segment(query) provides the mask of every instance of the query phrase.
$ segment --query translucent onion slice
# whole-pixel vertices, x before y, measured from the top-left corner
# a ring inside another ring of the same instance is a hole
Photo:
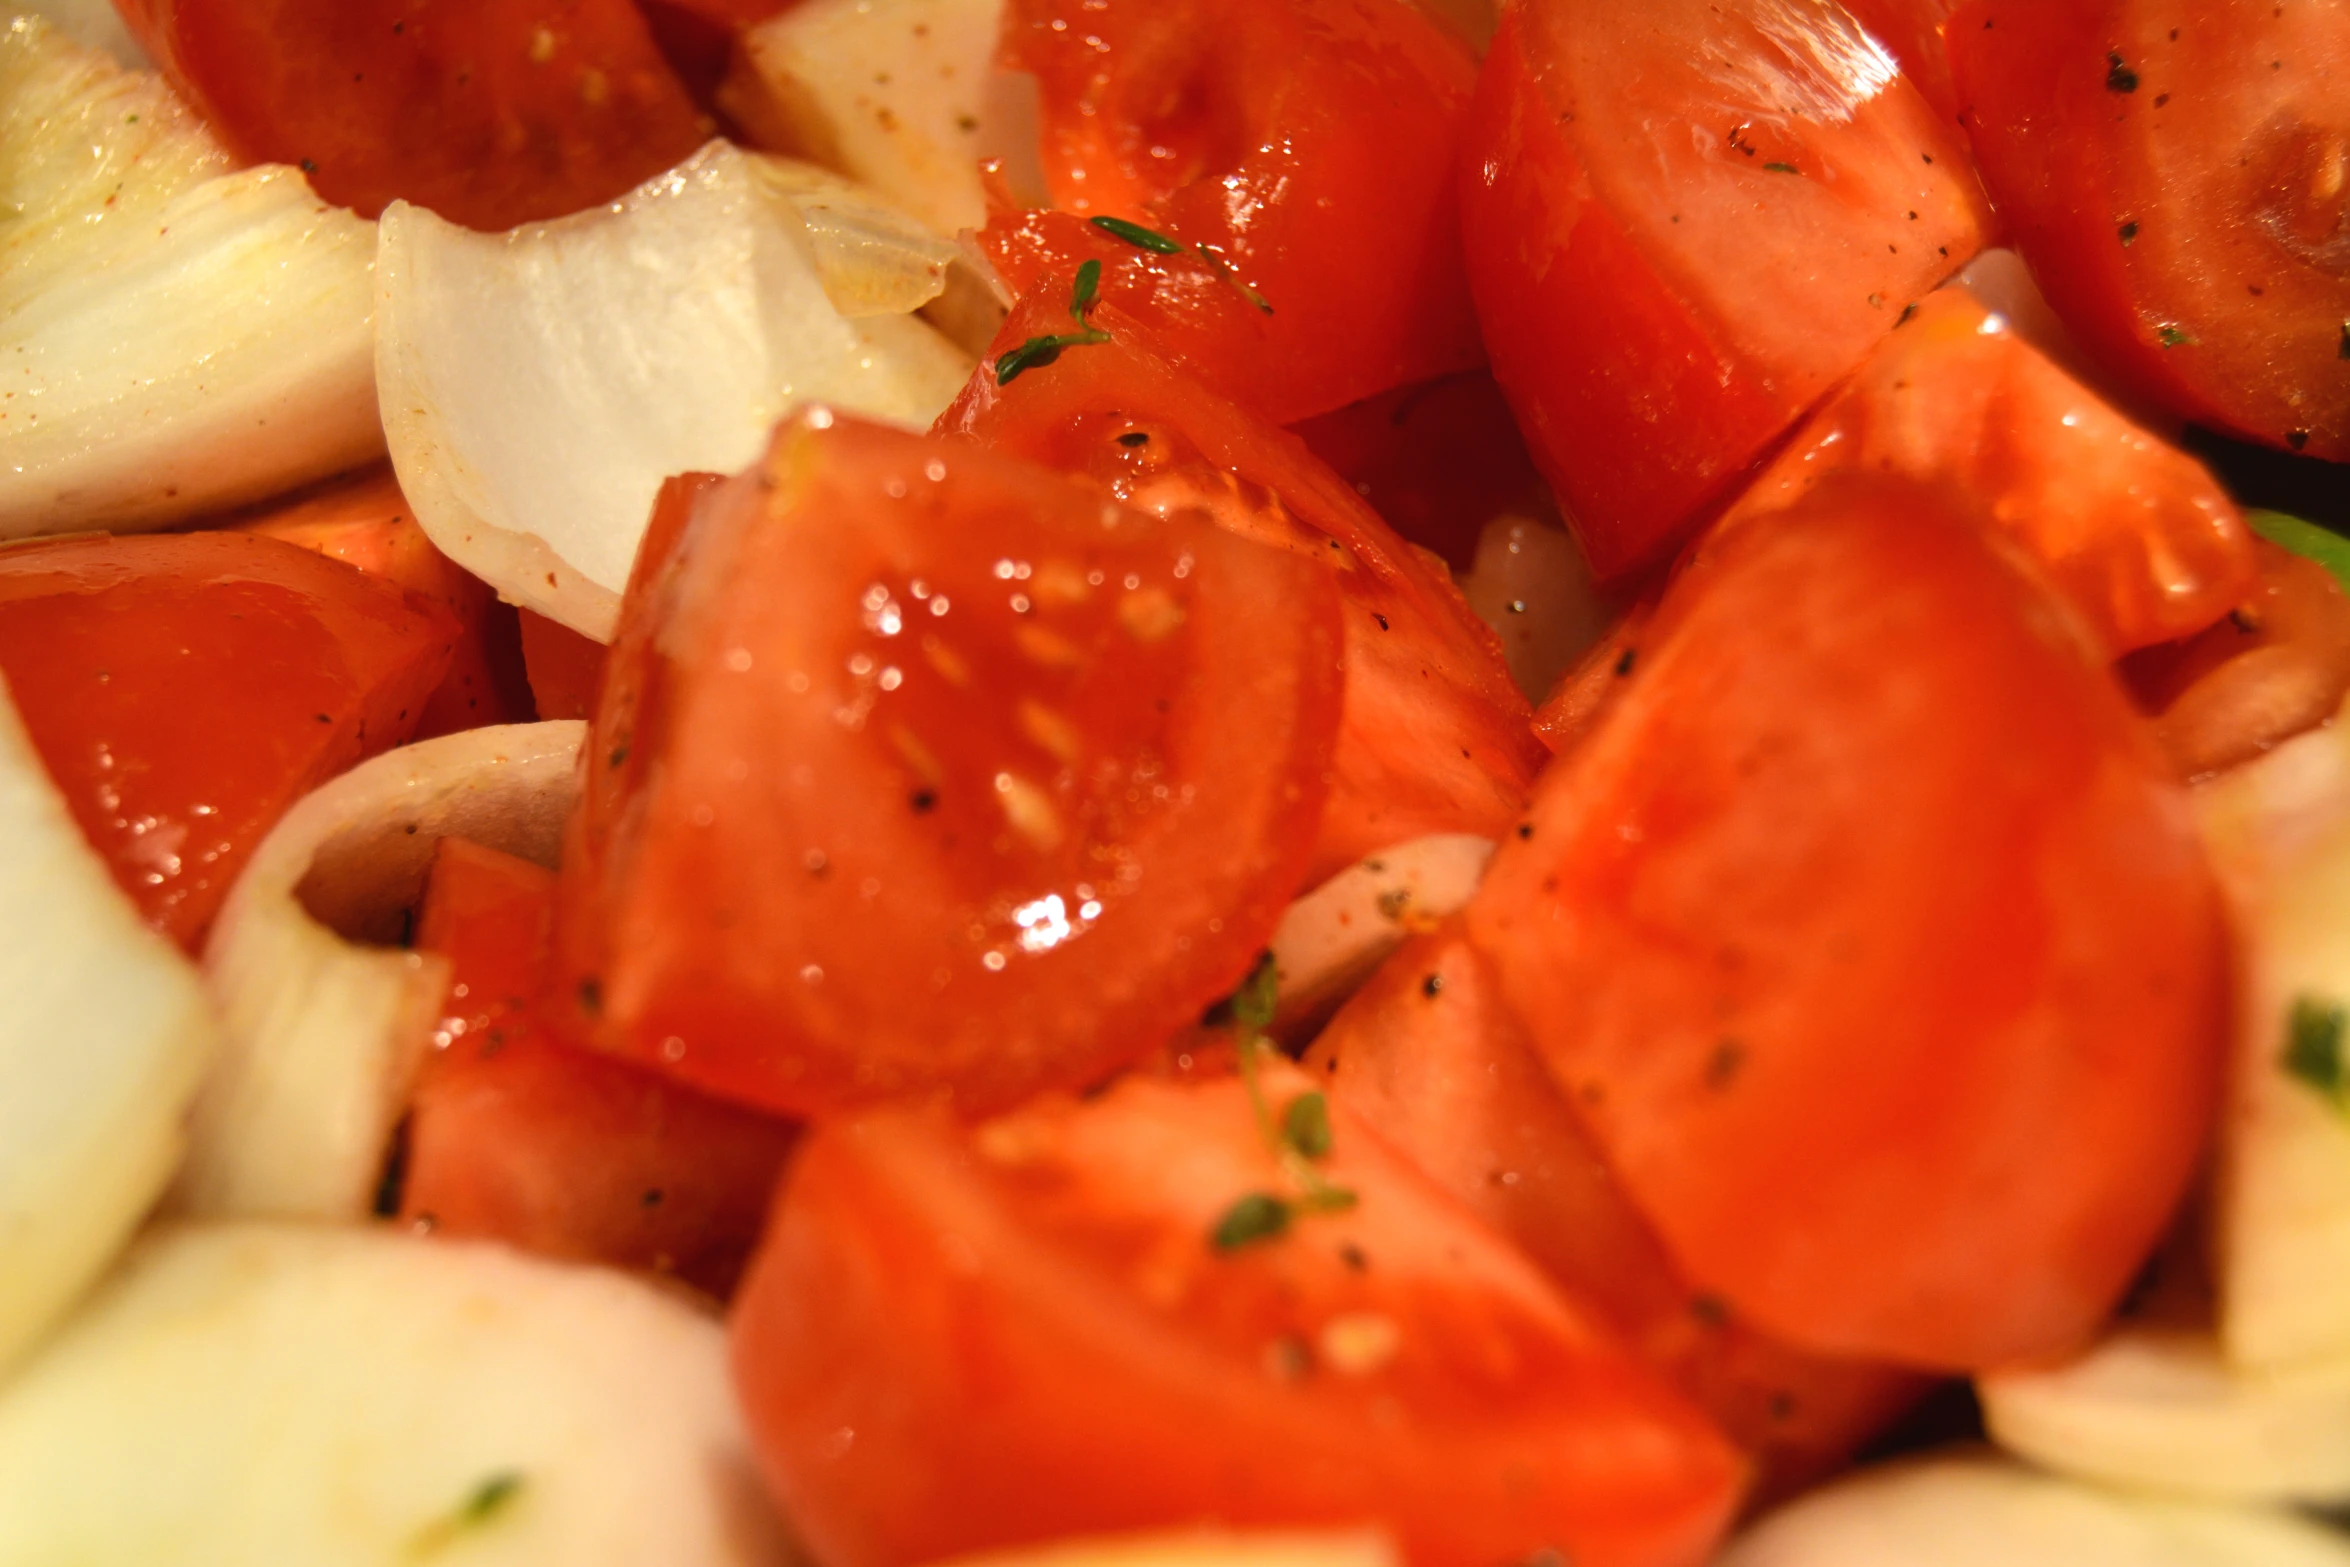
[[[421,889],[436,839],[452,834],[550,865],[576,790],[573,768],[585,724],[563,721],[466,731],[385,753],[301,800],[265,839],[231,891],[204,954],[204,976],[222,1020],[226,1043],[195,1104],[189,1153],[173,1196],[175,1207],[198,1215],[360,1219],[370,1211],[385,1148],[447,984],[445,963],[394,946]]]
[[[2132,1327],[2116,1333],[2079,1360],[2063,1367],[1979,1378],[1978,1388],[1989,1430],[2002,1446],[2047,1468],[2091,1480],[2223,1500],[2335,1503],[2350,1500],[2350,1359],[2267,1374],[2228,1367],[2210,1335]]]
[[[150,68],[152,62],[127,29],[111,0],[11,0],[12,9],[41,17],[80,44],[103,51],[123,66],[141,70]]]
[[[1285,912],[1272,940],[1279,989],[1275,1029],[1290,1038],[1318,1024],[1412,934],[1430,929],[1463,906],[1474,892],[1495,847],[1489,839],[1450,833],[1404,842],[1345,869],[1295,901]]]
[[[1542,703],[1560,678],[1600,636],[1612,616],[1583,556],[1564,528],[1554,521],[1504,514],[1485,524],[1471,569],[1458,583],[1472,610],[1496,632],[1513,679],[1532,702]]]
[[[683,470],[735,471],[754,459],[775,419],[804,399],[915,427],[927,426],[962,387],[972,362],[921,321],[905,313],[843,317],[832,299],[909,298],[901,248],[835,203],[827,222],[830,281],[796,202],[750,154],[716,143],[607,208],[491,236],[465,230],[399,203],[383,216],[377,369],[387,436],[401,485],[434,543],[509,599],[598,640],[609,640],[625,580],[660,481]],[[864,295],[841,271],[859,245],[898,255]]]
[[[0,998],[0,1298],[0,1369],[11,1363],[100,1272],[166,1184],[182,1149],[185,1108],[217,1043],[217,1032],[193,966],[165,939],[146,928],[79,831],[0,687]]]
[[[238,1224],[167,1228],[143,1240],[88,1308],[0,1394],[0,1562],[203,1567],[224,1563],[299,1563],[306,1567],[372,1567],[400,1563],[781,1567],[795,1559],[760,1489],[729,1387],[722,1325],[674,1294],[612,1271],[548,1263],[489,1246],[429,1240],[368,1228]]]
[[[2350,1538],[2288,1513],[2209,1505],[2139,1494],[2108,1492],[1992,1459],[1946,1457],[1862,1471],[1800,1499],[1767,1517],[1718,1557],[1713,1567],[2350,1567]]]
[[[226,157],[151,73],[128,72],[36,17],[0,12],[0,212],[21,213],[0,230],[0,354],[7,356],[9,397],[0,404],[0,539],[63,531],[148,528],[264,496],[366,461],[384,449],[374,398],[371,319],[374,226],[318,201],[296,171],[275,165],[231,172]]]

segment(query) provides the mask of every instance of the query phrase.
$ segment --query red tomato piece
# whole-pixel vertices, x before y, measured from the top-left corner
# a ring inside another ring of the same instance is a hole
[[[1462,212],[1472,283],[1496,374],[1597,572],[1612,578],[1660,558],[1683,541],[1777,437],[1891,330],[1903,307],[1962,266],[1984,242],[1991,218],[1960,141],[1836,0],[1664,0],[1636,6],[1580,0],[1527,0],[1506,19],[1486,65],[1466,142],[1472,171]]]
[[[1807,423],[1724,518],[1725,528],[1781,508],[1831,473],[1859,470],[1918,481],[1960,501],[2032,553],[2111,655],[2194,634],[2225,615],[2257,578],[2252,536],[2228,496],[2200,463],[2133,424],[2025,342],[1962,288],[1932,294]]]
[[[1491,972],[1454,924],[1409,942],[1343,1007],[1307,1053],[1305,1065],[1332,1097],[1573,1295],[1591,1304],[1654,1366],[1713,1416],[1758,1465],[1757,1502],[1784,1495],[1830,1472],[1914,1403],[1930,1384],[1918,1375],[1882,1365],[1814,1356],[1780,1343],[1685,1284],[1608,1171],[1522,1029],[1498,995]]]
[[[422,739],[475,727],[529,720],[532,710],[522,668],[516,611],[502,604],[488,586],[442,555],[425,535],[387,466],[329,484],[292,502],[273,505],[257,517],[234,525],[238,530],[288,542],[341,561],[439,603],[455,617],[461,629],[442,682],[425,701],[413,738]]]
[[[1093,254],[1125,263],[1104,279],[1104,297],[1150,325],[1160,346],[1217,388],[1286,423],[1392,387],[1479,364],[1483,356],[1464,278],[1457,221],[1456,146],[1477,67],[1463,43],[1408,4],[1385,0],[1011,0],[1002,47],[1008,66],[1035,73],[1042,91],[1044,173],[1062,215],[991,225],[986,243],[1017,291],[1066,294],[1076,265]],[[1163,255],[1127,245],[1077,220],[1100,215],[1145,225],[1183,253]]]
[[[601,644],[541,615],[525,610],[520,613],[521,645],[536,714],[541,720],[590,718],[594,714],[609,651]]]
[[[1945,121],[1956,122],[1959,108],[1945,44],[1945,24],[1962,0],[1844,0],[1848,8],[1892,54],[1907,77]]]
[[[1636,601],[1562,678],[1535,713],[1532,726],[1536,735],[1552,753],[1563,753],[1594,727],[1636,670],[1640,643],[1656,605],[1653,593]]]
[[[1157,514],[1203,512],[1225,528],[1331,567],[1344,609],[1344,700],[1309,877],[1317,880],[1398,842],[1435,832],[1501,833],[1516,819],[1544,753],[1529,731],[1529,704],[1514,684],[1492,631],[1474,616],[1441,563],[1408,545],[1294,437],[1206,390],[1174,367],[1122,338],[1070,349],[1050,365],[1016,376],[1008,386],[984,368],[938,427],[1101,482],[1123,503]],[[1043,307],[1027,301],[1009,319],[998,346],[1050,325]]]
[[[2190,7],[2125,0],[2049,5],[2033,0],[1977,0],[1949,20],[1950,59],[1983,175],[2041,287],[2073,333],[2122,380],[2186,417],[2265,443],[2336,460],[2350,459],[2350,199],[2344,177],[2350,128],[2350,15],[2338,6],[2226,0]]]
[[[1283,1234],[1221,1249],[1211,1238],[1241,1199],[1282,1189],[1240,1083],[1128,1079],[1089,1103],[1056,1096],[970,1130],[941,1115],[903,1110],[817,1127],[794,1165],[733,1317],[735,1377],[769,1482],[819,1558],[836,1567],[905,1567],[974,1550],[1094,1532],[1183,1524],[1383,1526],[1415,1567],[1486,1567],[1550,1553],[1584,1567],[1696,1567],[1728,1523],[1744,1475],[1731,1447],[1576,1305],[1341,1111],[1332,1115],[1324,1178],[1357,1198],[1347,1212],[1297,1216]],[[1294,1103],[1311,1085],[1286,1063],[1264,1074],[1275,1107]]]
[[[1777,1337],[1818,1352],[1962,1371],[2062,1353],[2085,1341],[2158,1239],[2195,1167],[2214,1107],[2226,1004],[2224,927],[2185,799],[2093,647],[2035,577],[1926,491],[1851,481],[1823,486],[1771,523],[1714,539],[1668,590],[1612,709],[1543,779],[1524,832],[1505,840],[1467,913],[1468,929],[1607,1161],[1686,1277]]]
[[[117,0],[126,20],[216,134],[241,158],[299,165],[322,197],[373,218],[395,198],[418,203],[457,223],[487,231],[566,214],[612,199],[690,154],[712,131],[664,60],[631,0],[147,0]]]
[[[591,780],[567,842],[559,937],[565,985],[597,1039],[710,1091],[792,1114],[944,1089],[974,1108],[1097,1080],[1152,1049],[1243,976],[1305,872],[1339,698],[1337,597],[1322,569],[1187,518],[1157,520],[1111,506],[1094,487],[976,448],[815,414],[783,426],[759,465],[703,497],[668,558],[630,588],[587,761]]]
[[[242,533],[93,537],[23,544],[0,552],[0,669],[28,732],[82,829],[149,923],[194,951],[257,842],[302,795],[365,757],[405,742],[442,675],[459,627],[439,605],[303,548]]]
[[[768,1199],[795,1133],[783,1123],[704,1097],[644,1069],[564,1046],[541,1019],[536,1002],[549,966],[555,874],[526,861],[458,839],[438,844],[416,935],[419,950],[444,954],[451,962],[450,1000],[411,1096],[400,1216],[439,1235],[496,1239],[534,1253],[675,1275],[721,1298],[732,1290],[763,1223]]]

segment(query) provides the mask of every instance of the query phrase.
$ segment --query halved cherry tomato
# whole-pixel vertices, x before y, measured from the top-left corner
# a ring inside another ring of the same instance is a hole
[[[1123,503],[1157,514],[1202,512],[1225,528],[1325,564],[1337,580],[1344,613],[1345,699],[1309,875],[1316,880],[1394,843],[1440,831],[1497,835],[1516,819],[1543,756],[1528,728],[1529,707],[1507,671],[1497,639],[1467,606],[1442,565],[1403,541],[1294,436],[1210,392],[1124,336],[1067,350],[1054,362],[1004,381],[984,366],[938,427],[1100,481]],[[998,347],[1050,327],[1050,310],[1031,299],[1011,313]]]
[[[797,1159],[733,1316],[736,1381],[770,1482],[818,1557],[836,1567],[904,1567],[977,1549],[1100,1531],[1181,1524],[1382,1526],[1416,1567],[1486,1567],[1550,1555],[1586,1567],[1697,1567],[1728,1521],[1744,1476],[1728,1443],[1533,1268],[1344,1114],[1329,1113],[1321,1178],[1355,1199],[1345,1212],[1298,1214],[1277,1234],[1232,1218],[1287,1189],[1237,1080],[1184,1084],[1131,1077],[1091,1102],[1054,1096],[976,1128],[904,1109],[817,1128]],[[1263,1075],[1276,1116],[1306,1096],[1311,1083],[1285,1063]]]
[[[1726,528],[1781,508],[1829,474],[1850,471],[1888,474],[1936,488],[2026,547],[2112,655],[2191,635],[2223,617],[2257,578],[2252,536],[2226,493],[2199,463],[2133,424],[2025,342],[1962,288],[1930,295],[1803,427],[1724,518]]]
[[[2317,457],[2350,459],[2350,118],[2350,14],[2337,5],[2224,0],[2191,7],[2113,0],[2051,5],[2035,0],[1976,0],[1948,21],[1951,61],[1983,175],[2042,288],[2074,334],[2121,378],[2185,417]]]
[[[411,735],[460,631],[453,617],[429,600],[298,546],[232,532],[82,538],[19,545],[0,552],[0,669],[29,734],[85,834],[150,924],[195,950],[249,854],[287,808],[317,784]]]
[[[571,213],[610,199],[684,158],[711,132],[627,0],[140,0],[117,0],[132,29],[218,136],[241,158],[299,165],[322,197],[372,217],[397,198],[418,203],[457,223],[490,231]]]
[[[1458,131],[1475,81],[1475,61],[1457,38],[1402,0],[1011,0],[1002,44],[1007,65],[1039,78],[1044,115],[1044,170],[1062,215],[991,224],[985,242],[1017,291],[1066,294],[1072,273],[1088,254],[1126,263],[1104,278],[1104,299],[1149,324],[1159,345],[1214,386],[1284,423],[1483,360],[1455,222]],[[1160,235],[1165,255],[1127,245],[1078,221],[1091,215],[1138,223]]]
[[[413,738],[422,739],[479,726],[526,721],[532,714],[515,609],[500,602],[490,587],[443,556],[423,532],[389,468],[383,466],[324,486],[234,525],[236,529],[308,548],[438,602],[455,617],[461,629],[442,682],[425,701]]]
[[[567,843],[559,931],[565,989],[594,1038],[711,1091],[791,1114],[944,1089],[974,1108],[1098,1079],[1155,1047],[1243,976],[1305,871],[1339,699],[1337,597],[1325,570],[1187,518],[1156,520],[1111,505],[1096,488],[965,444],[907,435],[819,412],[783,426],[757,466],[703,497],[667,563],[631,587],[585,766],[591,776]]]
[[[694,1093],[647,1070],[563,1045],[539,1016],[555,891],[554,872],[463,840],[445,839],[437,846],[417,931],[417,949],[446,955],[452,964],[449,1000],[411,1095],[400,1216],[439,1235],[496,1239],[534,1253],[675,1275],[719,1297],[730,1293],[762,1225],[769,1196],[796,1133],[783,1123]]]
[[[1471,278],[1496,374],[1598,573],[1611,578],[1658,559],[1682,541],[1777,437],[1891,330],[1904,306],[1963,265],[1983,243],[1991,219],[1961,142],[1836,0],[1661,0],[1635,5],[1526,0],[1507,17],[1486,65],[1466,142],[1473,172],[1462,207]]]
[[[1668,590],[1614,705],[1538,787],[1526,832],[1505,839],[1467,915],[1468,930],[1609,1164],[1684,1276],[1785,1341],[1820,1352],[1962,1370],[2068,1351],[2092,1332],[2163,1231],[2196,1163],[2214,1107],[2226,1002],[2224,933],[2213,885],[2180,790],[2094,648],[2037,578],[1923,490],[1849,480],[1823,485],[1773,522],[1712,539]]]
[[[1918,1375],[1882,1365],[1814,1356],[1782,1344],[1683,1282],[1603,1164],[1584,1129],[1496,989],[1492,973],[1454,924],[1411,940],[1343,1007],[1308,1052],[1304,1064],[1330,1095],[1577,1298],[1591,1303],[1650,1362],[1709,1413],[1758,1462],[1758,1501],[1774,1499],[1830,1472],[1914,1403],[1930,1385]]]

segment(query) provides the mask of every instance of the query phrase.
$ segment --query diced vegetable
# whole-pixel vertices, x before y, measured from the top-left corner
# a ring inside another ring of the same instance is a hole
[[[1356,989],[1387,956],[1414,934],[1429,929],[1468,902],[1493,852],[1493,841],[1472,835],[1448,834],[1410,840],[1348,867],[1292,902],[1273,934],[1271,948],[1277,967],[1279,1006],[1275,1026],[1285,1034],[1318,1023],[1337,1002]]]

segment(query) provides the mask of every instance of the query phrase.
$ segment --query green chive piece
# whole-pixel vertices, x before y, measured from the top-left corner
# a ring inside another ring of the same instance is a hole
[[[2334,576],[2350,592],[2350,539],[2331,530],[2296,517],[2274,511],[2252,510],[2245,513],[2246,522],[2255,533],[2272,543],[2317,562]]]
[[[2350,1019],[2342,1006],[2305,995],[2295,1000],[2288,1022],[2281,1064],[2288,1073],[2326,1096],[2339,1099],[2344,1089],[2343,1040]]]
[[[1799,169],[1791,163],[1774,161],[1765,163],[1762,167],[1767,171],[1789,174],[1799,174]]]
[[[1254,1192],[1241,1197],[1221,1217],[1210,1234],[1210,1244],[1217,1252],[1231,1252],[1253,1244],[1278,1238],[1288,1229],[1292,1211],[1286,1202],[1268,1193]]]
[[[451,1512],[437,1519],[418,1532],[409,1543],[408,1554],[411,1559],[425,1559],[439,1554],[458,1542],[467,1532],[485,1527],[509,1510],[523,1492],[527,1478],[518,1471],[506,1470],[486,1475]]]
[[[1087,316],[1097,296],[1103,266],[1098,259],[1088,259],[1078,269],[1074,284],[1070,311],[1073,318],[1082,326],[1087,324]]]
[[[1253,1034],[1264,1032],[1272,1023],[1277,1007],[1279,974],[1273,953],[1268,949],[1260,955],[1255,965],[1231,998],[1231,1016],[1237,1025]]]
[[[1331,1213],[1349,1211],[1359,1204],[1359,1195],[1351,1189],[1318,1182],[1298,1199],[1297,1208],[1308,1213]]]
[[[1110,216],[1096,216],[1089,220],[1091,225],[1134,247],[1160,255],[1175,255],[1183,253],[1186,247],[1162,234],[1128,221]]]
[[[1309,1091],[1292,1100],[1283,1113],[1281,1127],[1282,1138],[1288,1147],[1306,1159],[1317,1160],[1328,1156],[1333,1144],[1333,1135],[1325,1096],[1317,1091]]]

